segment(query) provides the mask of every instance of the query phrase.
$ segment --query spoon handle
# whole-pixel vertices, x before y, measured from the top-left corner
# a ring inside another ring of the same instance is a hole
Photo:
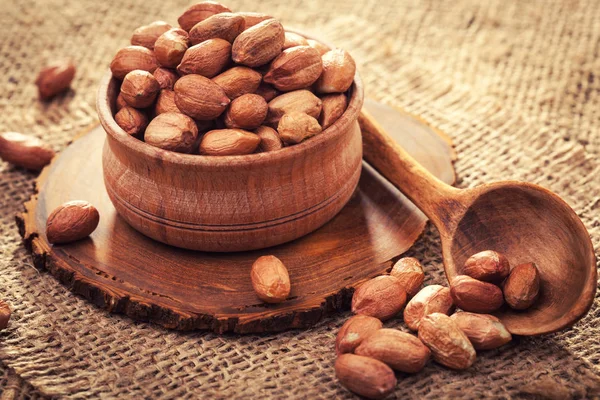
[[[438,228],[440,222],[444,222],[448,208],[461,205],[457,203],[460,190],[452,187],[441,181],[431,174],[414,159],[398,144],[392,139],[364,108],[358,119],[362,133],[363,143],[363,158],[385,178],[408,197]]]

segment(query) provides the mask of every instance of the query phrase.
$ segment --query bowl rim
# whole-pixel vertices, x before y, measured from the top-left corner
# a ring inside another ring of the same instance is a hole
[[[362,109],[364,94],[363,84],[357,68],[352,85],[349,90],[350,98],[347,108],[340,118],[318,135],[299,144],[271,152],[256,153],[245,155],[213,156],[194,154],[177,153],[152,146],[127,134],[116,122],[112,113],[111,100],[109,93],[116,81],[109,69],[101,79],[97,93],[96,106],[100,122],[109,136],[136,153],[146,157],[159,158],[168,162],[187,165],[222,166],[241,165],[255,165],[262,162],[271,162],[279,160],[293,158],[335,139],[345,134],[350,123],[356,120]],[[300,34],[309,39],[317,40],[328,45],[331,49],[336,48],[325,42],[297,30],[287,29],[286,31]]]

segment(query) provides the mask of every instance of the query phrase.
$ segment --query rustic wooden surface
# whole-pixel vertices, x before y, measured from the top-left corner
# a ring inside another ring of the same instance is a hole
[[[106,135],[99,125],[75,141],[42,173],[37,182],[39,193],[26,204],[26,210],[18,219],[26,245],[32,250],[36,266],[46,268],[70,289],[109,311],[127,314],[133,318],[153,322],[173,329],[210,329],[217,332],[252,332],[273,331],[310,326],[328,314],[347,307],[354,287],[369,278],[389,270],[396,259],[414,243],[424,229],[426,218],[416,207],[371,168],[365,165],[358,188],[347,206],[332,221],[313,233],[293,242],[264,250],[231,254],[195,252],[165,245],[147,238],[130,227],[117,214],[104,188],[101,165],[101,149]],[[389,108],[368,102],[367,107],[381,117],[382,124],[421,162],[448,183],[454,183],[452,163],[454,155],[447,140],[418,120]],[[100,225],[90,238],[69,245],[49,246],[44,233],[45,221],[52,209],[64,202],[73,199],[88,200],[99,209],[101,216]],[[250,268],[255,258],[265,254],[275,254],[288,266],[292,283],[292,291],[288,301],[275,305],[262,304],[253,292],[250,280]]]
[[[505,306],[495,313],[503,322],[511,333],[522,335],[536,335],[558,331],[573,324],[588,312],[593,302],[597,283],[596,259],[590,237],[585,227],[575,212],[555,194],[541,187],[528,183],[511,181],[486,184],[470,189],[459,190],[448,185],[429,173],[421,166],[380,127],[376,119],[365,113],[359,119],[363,135],[364,159],[384,175],[395,186],[399,188],[430,218],[440,232],[446,274],[449,281],[460,274],[461,268],[470,256],[481,251],[491,249],[505,254],[513,266],[528,262],[535,262],[541,273],[541,295],[537,302],[528,310],[516,311]]]

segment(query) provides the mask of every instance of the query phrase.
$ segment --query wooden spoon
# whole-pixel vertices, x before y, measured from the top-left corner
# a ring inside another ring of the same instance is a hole
[[[429,173],[388,136],[373,118],[364,109],[359,121],[362,130],[364,159],[404,194],[429,217],[440,233],[446,275],[450,283],[459,274],[464,263],[471,255],[484,250],[494,250],[505,254],[513,266],[527,262],[535,262],[540,270],[541,280],[541,297],[529,310],[515,311],[506,307],[495,313],[511,333],[521,335],[538,335],[560,330],[573,324],[587,313],[593,303],[597,281],[596,260],[589,234],[581,221],[572,209],[557,195],[541,187],[528,183],[511,181],[486,184],[470,189],[458,189],[445,184]]]

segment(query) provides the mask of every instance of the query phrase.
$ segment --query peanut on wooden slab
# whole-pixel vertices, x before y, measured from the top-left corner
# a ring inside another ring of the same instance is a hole
[[[504,304],[504,300],[502,290],[497,286],[491,283],[480,281],[465,275],[459,275],[454,278],[451,283],[451,294],[454,301],[455,305],[466,311],[481,313],[489,313],[498,309]]]
[[[183,153],[190,153],[194,150],[194,146],[198,135],[198,130],[196,124],[192,118],[180,113],[167,112],[159,115],[151,121],[145,131],[144,138],[147,143],[153,146],[166,150]]]
[[[148,118],[145,113],[137,109],[132,107],[126,106],[119,110],[115,116],[115,120],[118,125],[128,134],[134,136],[143,133],[148,125]]]
[[[526,263],[517,266],[513,269],[504,284],[503,290],[506,303],[512,308],[518,310],[523,310],[532,306],[539,296],[540,286],[540,280],[538,268],[534,263]]]
[[[461,271],[463,275],[466,275],[478,280],[496,283],[503,281],[508,275],[510,271],[510,264],[505,256],[497,252],[489,250],[486,250],[471,256],[465,263]]]
[[[343,385],[351,391],[361,396],[371,399],[383,399],[393,391],[397,383],[395,375],[392,369],[384,363],[378,360],[372,358],[351,354],[342,354],[337,359],[335,363],[335,368],[336,376]]]
[[[168,68],[175,68],[180,63],[189,47],[189,40],[188,33],[182,29],[174,28],[163,33],[156,41],[154,47],[154,51],[157,62],[162,66]]]
[[[7,328],[11,315],[11,311],[9,305],[5,302],[1,300],[0,301],[0,330]]]
[[[284,147],[277,131],[269,127],[265,126],[261,126],[254,131],[260,139],[259,150],[262,152],[266,152],[279,150]]]
[[[410,257],[406,257],[400,259],[393,267],[390,273],[390,275],[398,278],[405,289],[409,297],[413,297],[420,289],[425,277],[422,265],[420,263],[417,259]],[[323,114],[325,111],[325,98],[323,101]],[[339,95],[331,95],[335,97]]]
[[[178,18],[178,22],[182,29],[189,31],[198,23],[216,14],[227,12],[231,12],[231,10],[225,6],[215,1],[202,1],[191,6]]]
[[[240,129],[218,129],[207,132],[202,139],[199,150],[200,154],[213,156],[236,155],[244,155],[253,153],[259,145],[261,140],[256,134]]]
[[[46,235],[49,242],[53,244],[65,244],[86,238],[95,230],[98,225],[100,216],[97,209],[92,205],[85,201],[71,201],[61,205],[53,211],[48,217],[46,227]]]
[[[157,96],[161,89],[159,84],[154,75],[146,71],[140,70],[135,70],[128,73],[124,78],[121,87],[121,94],[126,103],[132,107],[139,108],[146,108],[153,104]]]
[[[478,314],[467,312],[459,312],[452,315],[451,318],[466,335],[476,350],[485,350],[494,349],[503,345],[511,341],[512,337],[500,320],[492,315],[484,314]]]
[[[155,43],[160,36],[172,28],[172,26],[166,22],[162,21],[155,21],[151,23],[140,27],[135,30],[131,38],[131,44],[145,47],[151,50],[155,50]]]
[[[72,60],[58,60],[42,68],[39,73],[35,82],[38,88],[39,96],[42,100],[48,100],[60,93],[65,91],[70,88],[71,82],[73,81],[76,71],[76,67]]]
[[[355,350],[355,354],[373,358],[383,362],[395,370],[407,373],[416,373],[422,370],[425,366],[431,355],[431,351],[414,335],[394,329],[380,329],[365,338]]]
[[[355,315],[346,321],[338,333],[335,344],[336,354],[352,353],[360,345],[363,340],[378,330],[382,328],[383,324],[379,319],[366,315]]]
[[[36,137],[15,132],[5,132],[0,134],[0,158],[5,161],[14,165],[20,167],[34,171],[39,171],[50,163],[55,153],[49,146]]]
[[[322,129],[317,120],[313,117],[303,112],[294,111],[283,115],[279,121],[277,130],[282,141],[287,144],[297,144],[322,132]]]
[[[392,276],[386,275],[376,277],[364,283],[355,290],[352,300],[352,313],[358,314],[368,315],[379,319],[383,321],[390,319],[399,313],[406,304],[406,293],[402,285],[398,279]]]
[[[241,66],[236,66],[224,72],[211,79],[221,87],[228,97],[232,100],[246,94],[253,93],[258,89],[262,79],[262,77],[260,73],[250,68]]]
[[[448,315],[454,310],[454,303],[449,289],[440,285],[430,285],[425,287],[414,296],[408,303],[404,311],[404,321],[411,330],[418,331],[422,318],[433,313],[440,313]]]
[[[110,65],[111,71],[114,77],[122,80],[129,72],[136,70],[142,70],[150,72],[154,72],[159,66],[155,57],[154,52],[142,46],[128,46],[118,51]]]
[[[449,316],[439,313],[433,313],[423,318],[420,324],[418,334],[419,339],[430,349],[434,360],[439,363],[450,368],[460,370],[468,368],[473,364],[476,358],[476,353],[474,348],[468,338],[459,327]]]
[[[266,303],[279,303],[285,301],[289,295],[291,290],[290,278],[287,270],[284,264],[275,256],[270,255],[268,256],[262,256],[257,259],[252,266],[251,273],[251,280],[254,290],[259,298]]]

